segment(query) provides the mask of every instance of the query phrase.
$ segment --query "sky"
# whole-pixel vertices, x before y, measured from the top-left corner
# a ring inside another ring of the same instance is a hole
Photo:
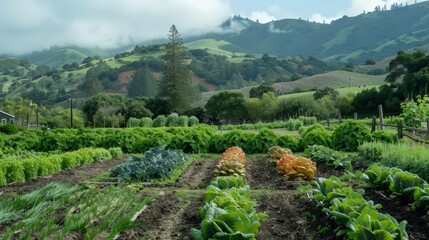
[[[356,16],[364,11],[368,12],[373,10],[377,5],[390,7],[394,2],[413,4],[415,0],[295,0],[59,0],[0,0],[0,54],[21,54],[44,49],[54,46],[65,46],[74,45],[91,48],[115,48],[131,44],[137,44],[155,39],[166,39],[171,25],[175,24],[179,32],[185,37],[211,32],[222,31],[219,27],[225,20],[234,15],[239,15],[263,23],[286,18],[300,18],[312,21],[328,23],[345,15],[350,16]]]

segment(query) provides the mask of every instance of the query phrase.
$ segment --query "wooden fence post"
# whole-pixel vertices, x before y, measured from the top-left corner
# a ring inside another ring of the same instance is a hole
[[[358,115],[355,111],[354,116],[354,120],[357,120],[358,119]]]
[[[376,116],[374,116],[372,117],[371,132],[374,132],[376,128]]]
[[[379,109],[380,125],[380,130],[383,130],[384,129],[384,125],[383,112],[382,106],[381,103],[378,107]]]
[[[330,127],[330,123],[329,114],[327,117],[327,123],[329,129]]]
[[[402,139],[403,137],[402,120],[398,120],[397,130],[398,138]]]
[[[342,121],[342,117],[340,112],[338,118],[339,116],[339,122],[341,125]]]
[[[429,132],[429,117],[427,120],[427,128]]]

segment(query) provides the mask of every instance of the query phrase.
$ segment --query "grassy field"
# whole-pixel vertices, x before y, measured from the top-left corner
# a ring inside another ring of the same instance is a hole
[[[337,88],[336,91],[338,91],[340,95],[355,94],[356,94],[364,90],[370,89],[376,87],[374,88],[378,88],[381,85],[367,85],[365,86],[357,87],[353,87]],[[300,96],[313,95],[315,91],[310,91],[306,92],[292,93],[279,96],[279,98],[287,98]]]
[[[362,90],[367,88],[362,87],[363,85],[375,87],[384,83],[385,75],[380,75],[376,76],[344,71],[332,71],[324,74],[320,74],[290,82],[275,83],[273,86],[279,93],[284,94],[292,93],[295,89],[308,90],[316,88],[321,89],[327,87],[329,87],[340,90],[340,94],[344,94],[356,92],[360,89]],[[212,96],[220,92],[221,91],[212,91],[210,92],[202,93],[202,103],[205,103]],[[249,92],[252,87],[247,87],[231,91],[244,93],[243,94],[248,97],[249,96]],[[296,93],[299,94],[311,94],[311,92]]]

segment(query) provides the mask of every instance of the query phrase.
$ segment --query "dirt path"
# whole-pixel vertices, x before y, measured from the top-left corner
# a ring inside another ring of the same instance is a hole
[[[12,192],[19,193],[23,193],[31,191],[48,184],[52,182],[60,182],[76,184],[84,181],[84,180],[92,178],[98,175],[107,171],[123,162],[127,157],[122,157],[120,158],[115,158],[82,166],[72,169],[53,174],[52,175],[39,177],[35,179],[30,180],[24,183],[18,183],[12,184],[5,186],[0,189],[3,193],[5,195]]]
[[[205,158],[204,159],[200,159],[193,162],[182,174],[178,179],[175,185],[177,187],[189,187],[189,189],[205,189],[208,185],[213,177],[214,169],[217,163],[217,160]]]

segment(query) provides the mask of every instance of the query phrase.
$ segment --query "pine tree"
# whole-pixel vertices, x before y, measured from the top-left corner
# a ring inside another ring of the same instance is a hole
[[[192,108],[191,105],[194,95],[194,91],[191,85],[191,76],[185,62],[186,50],[183,45],[182,39],[174,24],[169,30],[169,42],[166,47],[166,53],[164,56],[164,60],[166,61],[164,69],[162,73],[162,78],[159,84],[158,91],[158,97],[167,101],[170,107],[173,112],[182,113]]]
[[[154,97],[155,87],[155,79],[152,73],[149,68],[145,67],[142,68],[137,70],[133,77],[133,78],[130,83],[128,89],[128,96],[131,97],[141,96]]]

